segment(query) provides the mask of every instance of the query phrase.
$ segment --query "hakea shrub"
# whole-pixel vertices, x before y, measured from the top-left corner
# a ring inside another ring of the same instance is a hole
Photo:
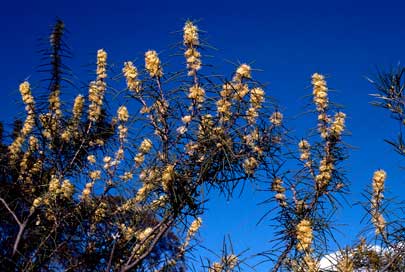
[[[310,138],[297,140],[290,140],[283,148],[288,147],[283,156],[277,156],[284,159],[278,161],[280,167],[275,171],[271,172],[270,181],[271,202],[275,201],[278,208],[278,213],[273,212],[271,220],[278,222],[274,250],[263,252],[262,255],[269,259],[274,264],[272,272],[284,269],[295,271],[319,271],[319,259],[325,254],[327,236],[331,227],[331,216],[334,212],[338,196],[345,192],[346,180],[342,167],[342,163],[347,157],[347,151],[342,139],[345,128],[345,121],[346,115],[330,102],[326,80],[322,74],[314,73],[312,77],[314,113],[317,117],[317,126],[313,134],[319,135],[318,140]],[[293,161],[299,165],[298,171],[291,168]]]
[[[110,78],[108,53],[102,49],[97,51],[95,79],[88,84],[88,94],[77,94],[69,111],[61,99],[64,80],[62,58],[64,49],[62,40],[64,25],[58,21],[51,35],[48,97],[36,100],[30,82],[23,82],[19,88],[26,110],[26,119],[10,144],[2,144],[0,194],[2,216],[0,227],[6,238],[0,241],[2,269],[26,271],[51,271],[58,269],[77,271],[181,271],[185,269],[184,257],[202,223],[203,191],[214,187],[229,195],[239,181],[255,178],[256,172],[267,169],[283,142],[282,114],[271,103],[261,86],[252,79],[252,68],[245,63],[237,67],[231,80],[205,73],[200,50],[204,46],[200,40],[200,31],[190,20],[184,25],[182,49],[186,66],[184,70],[171,72],[169,67],[164,67],[157,51],[150,50],[145,53],[144,63],[137,66],[131,61],[124,62],[121,77],[126,83],[124,103],[110,113],[105,101],[118,83]],[[218,265],[230,272],[236,265],[237,257],[226,256]]]

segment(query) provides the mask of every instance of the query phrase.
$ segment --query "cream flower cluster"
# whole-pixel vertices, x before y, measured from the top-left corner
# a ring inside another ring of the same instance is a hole
[[[97,76],[97,80],[90,82],[89,87],[89,99],[90,103],[88,113],[88,119],[93,122],[97,122],[100,116],[102,104],[103,104],[104,94],[106,90],[106,84],[104,80],[107,76],[106,70],[107,64],[107,53],[103,49],[99,49],[97,53],[97,68],[96,72]]]
[[[328,105],[328,93],[327,95],[328,90],[326,82],[324,76],[320,74],[316,73],[315,72],[312,76],[313,94],[313,100],[317,108],[318,113],[319,112],[324,112],[326,109]]]
[[[336,137],[340,137],[345,128],[345,122],[346,114],[342,112],[337,112],[335,115],[334,121],[332,123],[330,127],[331,136],[332,135],[334,135]]]
[[[250,79],[251,77],[251,68],[250,66],[246,64],[241,64],[237,69],[233,78],[233,81],[237,82],[241,82],[242,79]]]
[[[152,147],[152,141],[149,139],[144,139],[141,144],[137,151],[139,151],[134,158],[134,160],[137,166],[141,165],[144,161],[145,159],[145,155],[148,154]]]
[[[303,161],[308,161],[310,158],[310,153],[311,147],[308,141],[304,139],[298,143],[298,145],[300,153],[300,159]]]
[[[197,232],[201,226],[202,224],[202,219],[199,217],[193,221],[188,230],[185,240],[180,249],[183,254],[185,250],[189,244],[189,243],[191,239]]]
[[[184,45],[189,46],[198,46],[199,44],[199,37],[198,30],[197,26],[192,23],[191,21],[187,21],[183,29],[183,39]]]
[[[204,102],[205,98],[205,90],[198,85],[197,84],[190,87],[189,92],[188,98],[192,99],[193,100],[197,103],[200,104]]]
[[[287,206],[286,197],[285,193],[286,189],[282,186],[283,182],[281,178],[275,178],[273,181],[271,188],[274,192],[276,192],[275,198],[278,202],[280,206],[285,207]]]
[[[283,114],[281,112],[277,111],[275,111],[270,117],[270,122],[275,126],[280,126],[282,124],[283,118]]]
[[[318,175],[316,175],[315,179],[317,186],[318,189],[322,189],[326,187],[329,183],[332,178],[332,174],[334,167],[333,162],[330,158],[324,157],[321,161],[319,167],[319,171]]]
[[[201,55],[196,48],[199,46],[199,41],[198,28],[191,21],[187,21],[183,29],[183,42],[186,47],[186,51],[185,51],[184,55],[186,59],[187,67],[189,76],[195,76],[197,71],[201,69]]]
[[[124,63],[124,67],[122,70],[123,73],[125,78],[126,78],[127,88],[131,91],[136,92],[134,93],[139,93],[141,89],[141,82],[138,78],[138,71],[137,69],[131,61],[129,61]]]
[[[103,104],[104,92],[102,89],[98,88],[97,84],[95,81],[91,81],[89,87],[89,99],[90,103],[88,113],[88,119],[93,122],[96,122],[99,118],[100,117],[102,104]]]
[[[74,137],[78,137],[79,133],[78,132],[78,127],[82,114],[85,100],[83,96],[79,95],[75,98],[73,107],[72,112],[73,113],[71,122],[61,134],[61,138],[66,142],[67,142],[71,139],[72,135],[72,133]]]
[[[14,161],[17,157],[18,152],[20,151],[25,139],[32,130],[35,124],[35,105],[34,98],[31,93],[30,84],[26,81],[20,84],[19,89],[22,99],[26,106],[25,108],[27,112],[27,116],[19,135],[15,139],[8,148],[11,156],[11,160]]]
[[[230,100],[231,100],[233,91],[233,87],[231,83],[227,83],[223,84],[222,89],[220,92],[220,99],[216,102],[217,108],[217,112],[221,123],[224,123],[229,121],[231,116],[231,108],[232,104]]]
[[[155,77],[162,77],[163,73],[160,60],[156,51],[152,50],[150,50],[145,53],[145,67],[146,69],[149,73],[150,77],[154,78]]]
[[[258,165],[258,161],[254,157],[250,157],[246,159],[245,158],[243,165],[244,170],[247,175],[253,175]]]
[[[61,90],[57,89],[50,93],[48,100],[49,104],[49,109],[54,113],[56,118],[58,119],[61,117],[62,113],[61,108],[60,110],[61,105],[60,98],[60,91]]]
[[[129,114],[127,108],[124,106],[120,106],[117,111],[117,116],[119,121],[125,122],[128,121],[129,117]]]
[[[97,53],[97,68],[96,72],[97,76],[97,79],[105,79],[107,76],[107,72],[106,74],[107,68],[107,53],[103,49],[99,49]]]
[[[72,196],[74,192],[74,185],[70,183],[71,182],[67,179],[63,180],[62,185],[61,185],[59,180],[56,176],[52,176],[48,186],[49,197],[53,198],[59,196],[57,195],[62,195],[69,200]]]
[[[385,228],[386,224],[386,222],[383,216],[380,211],[380,209],[381,203],[384,198],[383,191],[384,193],[384,188],[386,177],[386,172],[383,170],[379,170],[374,172],[372,183],[373,192],[371,200],[371,211],[372,221],[375,227],[375,233],[378,234],[382,234]]]
[[[209,267],[208,272],[229,272],[233,271],[238,264],[239,262],[239,260],[237,256],[233,254],[229,254],[221,258],[221,262],[215,262]]]
[[[250,92],[250,107],[246,112],[246,118],[249,124],[254,124],[259,114],[258,111],[262,106],[262,104],[264,101],[264,91],[260,88],[253,88]]]
[[[306,251],[310,249],[312,242],[313,237],[312,230],[311,222],[310,221],[306,219],[302,219],[296,227],[296,235],[298,242],[296,246],[299,251]]]
[[[162,183],[162,187],[165,192],[168,192],[173,181],[175,177],[175,174],[174,165],[170,164],[171,165],[167,165],[162,174],[161,183]]]

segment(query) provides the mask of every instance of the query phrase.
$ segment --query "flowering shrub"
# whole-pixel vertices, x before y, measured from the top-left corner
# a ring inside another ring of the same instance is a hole
[[[273,250],[260,254],[272,262],[273,271],[321,271],[320,262],[330,237],[332,215],[336,207],[336,200],[347,188],[342,163],[347,157],[347,149],[343,142],[346,115],[331,103],[325,77],[317,72],[312,75],[314,113],[316,117],[315,137],[296,139],[286,132],[283,120],[284,116],[266,95],[264,88],[253,79],[254,73],[249,64],[240,64],[229,79],[212,74],[204,63],[199,28],[191,20],[185,23],[181,48],[183,70],[171,71],[157,51],[149,49],[144,56],[144,63],[125,62],[119,75],[110,75],[108,54],[104,49],[97,50],[94,80],[87,84],[88,94],[77,94],[69,108],[61,99],[64,84],[62,57],[67,49],[63,40],[64,24],[59,20],[51,33],[49,53],[51,77],[45,95],[33,96],[35,90],[27,80],[20,84],[19,90],[26,110],[25,122],[15,126],[12,140],[0,144],[0,209],[2,213],[0,220],[0,267],[5,271],[185,271],[187,251],[195,245],[195,237],[202,224],[204,192],[213,188],[230,195],[238,183],[258,179],[258,173],[265,175],[271,201],[277,208],[269,215],[277,224]],[[386,173],[381,170],[374,172],[369,212],[376,234],[393,253],[375,263],[387,269],[403,269],[403,244],[401,238],[393,238],[384,216],[383,196]],[[370,260],[365,244],[361,242],[357,247],[349,248],[340,254],[333,271],[352,271],[359,267],[368,267],[364,260]],[[201,267],[211,272],[239,270],[243,262],[239,255],[225,248],[219,259]],[[396,106],[380,104],[397,114],[402,114],[399,98],[390,97]],[[114,91],[123,96],[108,106],[106,100]],[[125,82],[125,90],[119,91],[117,78]],[[403,150],[400,142],[396,149]]]

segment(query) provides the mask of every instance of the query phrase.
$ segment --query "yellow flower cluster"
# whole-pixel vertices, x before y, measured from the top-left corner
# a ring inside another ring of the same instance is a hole
[[[124,67],[122,70],[123,73],[126,79],[127,87],[129,90],[134,92],[138,94],[141,89],[141,82],[138,78],[138,73],[137,68],[133,65],[134,64],[130,61],[124,63]]]
[[[231,84],[229,83],[225,83],[222,87],[222,89],[220,93],[220,97],[222,97],[216,102],[218,115],[220,118],[220,122],[226,122],[230,120],[231,114],[230,107],[231,109],[232,104],[230,100],[233,89]]]
[[[144,139],[141,144],[138,150],[139,151],[134,158],[134,160],[137,166],[141,165],[144,162],[145,156],[150,151],[152,147],[152,143],[150,139]]]
[[[310,221],[306,219],[302,219],[296,227],[296,235],[298,242],[296,246],[299,251],[307,251],[311,246],[313,237],[312,232],[312,228],[311,223]]]
[[[221,263],[217,262],[215,262],[209,267],[208,272],[221,272],[223,271],[223,267]]]
[[[69,199],[73,196],[74,192],[74,185],[70,183],[71,182],[67,179],[66,179],[62,182],[61,191],[61,192],[65,198]]]
[[[149,73],[150,77],[154,78],[155,77],[162,77],[163,73],[163,71],[161,65],[160,60],[156,51],[152,50],[150,50],[145,53],[145,67],[146,69]]]
[[[246,118],[249,124],[254,124],[259,114],[258,115],[258,111],[262,106],[263,101],[264,103],[264,91],[260,88],[253,88],[250,92],[250,107],[246,112]]]
[[[86,183],[85,187],[82,192],[82,195],[79,197],[83,200],[88,200],[94,185],[94,182],[88,182],[90,183]]]
[[[75,99],[73,107],[73,120],[77,120],[76,121],[80,120],[82,113],[85,100],[86,99],[82,96],[84,95],[78,95]]]
[[[104,94],[104,90],[103,89],[98,87],[98,83],[93,81],[91,81],[89,87],[89,99],[90,103],[88,113],[88,118],[90,121],[95,122],[99,119],[101,112],[101,107],[103,103]]]
[[[221,116],[221,120],[226,121],[228,121],[230,117],[230,112],[231,102],[226,99],[221,99],[216,102],[217,107],[217,111],[220,116]]]
[[[101,177],[101,171],[99,170],[93,170],[95,171],[91,171],[89,174],[90,179],[94,181],[100,179]]]
[[[106,78],[107,76],[106,70],[107,66],[107,53],[103,49],[99,49],[97,52],[97,71],[96,69],[97,79],[100,80],[100,79],[102,80]]]
[[[146,154],[151,150],[152,146],[152,142],[151,140],[146,138],[146,139],[143,140],[139,148],[139,152]]]
[[[39,149],[39,145],[38,140],[35,136],[30,136],[29,141],[28,140],[29,144],[27,151],[24,153],[23,157],[20,162],[20,166],[19,175],[18,179],[25,182],[26,183],[31,183],[32,181],[32,176],[38,172],[35,172],[39,169],[36,169],[35,164],[29,170],[28,168],[28,164],[30,157],[34,151]]]
[[[243,165],[244,170],[247,175],[253,175],[258,164],[257,160],[253,157],[248,157],[250,158],[245,159]]]
[[[71,182],[67,179],[64,180],[61,185],[59,180],[56,176],[52,176],[50,181],[49,184],[48,190],[50,198],[51,197],[56,197],[61,194],[65,197],[65,198],[70,199],[74,193],[74,185],[70,183]]]
[[[94,218],[95,222],[99,222],[100,221],[104,218],[106,217],[107,208],[107,204],[105,202],[101,202],[98,206],[96,210],[95,209]]]
[[[27,112],[27,116],[19,135],[15,139],[8,148],[11,156],[11,160],[14,161],[17,157],[18,152],[20,151],[23,143],[25,139],[32,130],[35,123],[35,117],[34,108],[35,104],[34,99],[31,93],[30,84],[26,81],[21,83],[19,87],[23,102],[27,105],[25,108]]]
[[[319,112],[324,112],[326,109],[328,105],[328,93],[327,95],[328,89],[326,83],[326,82],[323,75],[316,73],[315,72],[312,76],[313,94],[313,100],[317,108],[318,113]]]
[[[280,206],[285,207],[287,206],[286,197],[285,193],[286,189],[284,188],[282,184],[283,182],[281,178],[275,178],[273,181],[271,188],[276,193],[275,197],[278,202]]]
[[[162,174],[161,183],[162,181],[162,187],[165,192],[169,191],[171,184],[173,181],[175,177],[175,174],[174,165],[167,165],[165,169]]]
[[[308,161],[310,158],[310,151],[311,147],[308,141],[304,139],[298,143],[298,145],[300,153],[300,159],[303,161]]]
[[[60,99],[60,91],[61,90],[57,89],[50,93],[48,100],[49,104],[49,108],[55,115],[55,116],[57,119],[61,117],[62,113],[60,108],[61,104]]]
[[[21,83],[19,87],[19,90],[22,97],[22,101],[30,108],[35,105],[34,98],[33,96],[32,96],[29,82],[25,81],[26,82]],[[28,111],[31,110],[26,108],[27,112]]]
[[[124,181],[127,181],[132,179],[133,178],[133,174],[130,172],[125,172],[124,174],[120,176],[120,179]]]
[[[186,47],[186,50],[184,54],[187,63],[188,75],[191,76],[195,76],[197,71],[201,69],[201,55],[198,51],[197,48],[199,44],[199,40],[198,29],[191,21],[187,21],[183,29],[183,42]]]
[[[192,23],[191,21],[187,21],[183,29],[183,39],[184,45],[189,46],[198,46],[199,44],[199,39],[198,30],[197,26]]]
[[[119,140],[122,142],[126,140],[125,139],[127,136],[128,132],[128,128],[122,124],[118,125]]]
[[[96,162],[96,158],[95,155],[89,155],[88,157],[87,155],[87,160],[90,164],[94,164]]]
[[[189,124],[191,122],[192,118],[190,115],[185,115],[187,116],[182,117],[182,122],[185,124]]]
[[[197,232],[201,226],[202,224],[202,219],[199,217],[193,221],[188,230],[185,240],[180,249],[180,250],[183,254],[185,250],[189,244],[189,243],[191,239]]]
[[[103,49],[99,49],[97,53],[97,80],[90,82],[89,89],[89,99],[90,103],[88,112],[89,116],[88,117],[90,121],[96,122],[101,114],[101,107],[103,103],[104,94],[106,90],[106,84],[104,80],[107,76],[106,70],[107,64],[107,53]]]
[[[261,106],[264,101],[264,94],[265,94],[262,88],[257,87],[252,89],[251,88],[250,97],[250,102],[252,107],[257,108],[261,108]]]
[[[243,99],[249,92],[249,88],[247,84],[239,83],[235,83],[237,84],[233,84],[232,87],[235,91],[233,98],[238,101],[244,100]]]
[[[237,69],[233,78],[233,81],[237,82],[241,82],[243,78],[244,79],[250,79],[251,77],[251,68],[250,66],[246,64],[241,64]]]
[[[224,271],[225,272],[229,272],[233,271],[238,264],[239,261],[237,256],[233,254],[230,254],[221,258],[221,262],[215,262],[209,267],[208,272],[220,272]]]
[[[371,200],[371,211],[372,221],[376,229],[375,230],[376,234],[380,234],[384,231],[386,224],[386,222],[383,216],[380,212],[379,209],[381,205],[381,202],[384,198],[383,191],[384,193],[384,188],[386,177],[386,172],[383,170],[379,170],[374,172],[372,183],[373,192]]]
[[[66,142],[67,142],[71,139],[72,133],[77,138],[79,134],[78,131],[78,127],[82,114],[84,104],[85,100],[83,96],[82,95],[78,95],[75,99],[72,111],[73,114],[72,119],[72,123],[68,125],[66,129],[61,133],[61,138]]]
[[[334,168],[333,162],[332,160],[325,157],[321,160],[319,167],[319,171],[318,175],[316,175],[315,179],[317,186],[318,189],[322,189],[326,187],[329,183],[332,177],[332,172]]]
[[[191,88],[190,86],[188,98],[192,99],[197,103],[203,103],[205,99],[205,90],[199,86],[197,85],[193,85]]]
[[[33,202],[31,207],[30,212],[33,213],[36,208],[40,206],[43,202],[43,201],[42,197],[38,197],[36,198],[35,198]]]
[[[202,224],[202,219],[199,217],[193,221],[189,228],[187,236],[191,237],[195,235],[194,234],[198,231]]]
[[[117,116],[119,121],[125,122],[128,121],[129,117],[129,114],[127,108],[124,106],[120,106],[117,111]]]
[[[334,120],[330,127],[331,136],[332,135],[333,135],[337,137],[340,137],[345,128],[345,122],[346,114],[342,112],[336,112]]]
[[[270,122],[275,126],[280,126],[282,124],[283,118],[283,114],[281,112],[277,111],[275,111],[270,117]]]

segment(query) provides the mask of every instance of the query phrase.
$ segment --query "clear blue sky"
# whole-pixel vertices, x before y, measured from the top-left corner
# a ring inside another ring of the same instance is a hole
[[[328,85],[337,90],[334,99],[344,105],[348,117],[347,124],[352,136],[346,138],[347,142],[355,147],[347,164],[348,176],[352,184],[349,201],[360,200],[360,193],[369,183],[374,169],[383,168],[388,172],[387,186],[392,189],[393,195],[400,196],[404,194],[404,183],[399,166],[404,163],[382,139],[395,137],[396,125],[388,119],[388,114],[369,105],[371,98],[367,95],[373,92],[372,87],[363,76],[372,76],[376,66],[386,68],[405,60],[405,38],[404,1],[211,1],[3,1],[0,11],[0,66],[1,106],[0,119],[10,121],[12,116],[20,110],[13,102],[18,99],[17,87],[20,81],[34,73],[34,68],[39,62],[39,57],[35,52],[39,48],[37,39],[46,35],[56,16],[62,18],[70,32],[68,40],[75,57],[69,64],[77,71],[85,71],[84,65],[92,63],[97,49],[103,48],[108,51],[110,60],[118,64],[127,59],[141,58],[144,51],[148,49],[164,50],[179,37],[170,33],[182,28],[184,21],[189,18],[199,20],[199,27],[207,32],[205,38],[220,51],[215,52],[220,68],[231,72],[232,66],[223,60],[253,63],[252,67],[264,70],[255,74],[260,81],[270,83],[267,92],[278,100],[287,117],[291,118],[302,111],[306,101],[301,98],[310,93],[310,77],[315,71],[329,76]],[[207,207],[202,234],[203,245],[213,249],[220,247],[223,235],[231,234],[237,250],[249,249],[252,254],[270,247],[266,242],[272,238],[271,229],[264,224],[256,227],[256,222],[267,208],[255,205],[267,196],[248,188],[244,197],[227,200],[213,196],[213,200]],[[339,238],[342,243],[351,243],[363,213],[362,209],[345,207],[343,211],[337,213],[340,222],[348,224]],[[297,120],[287,120],[289,126],[295,130],[296,136],[305,136],[305,129],[315,125],[308,122],[308,117]]]

